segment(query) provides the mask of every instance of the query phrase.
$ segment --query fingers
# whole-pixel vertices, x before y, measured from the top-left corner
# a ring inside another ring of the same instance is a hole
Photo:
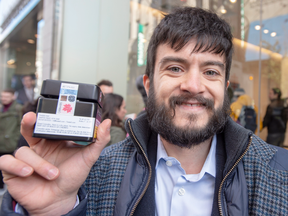
[[[18,149],[15,154],[15,158],[26,163],[28,165],[32,167],[33,167],[34,171],[43,177],[49,180],[53,180],[57,178],[58,177],[60,173],[58,168],[54,166],[50,163],[45,160],[30,148],[26,147],[21,147],[23,148]]]
[[[36,114],[32,112],[31,112],[24,114],[21,124],[21,133],[28,143],[30,147],[31,146],[32,146],[39,142],[41,140],[40,138],[36,138],[32,137],[35,123],[36,121]]]
[[[4,174],[6,172],[17,176],[24,177],[30,176],[33,172],[33,168],[29,166],[23,162],[16,159],[11,155],[4,155],[0,157],[0,170],[2,170]]]
[[[60,174],[59,169],[54,166],[42,158],[34,152],[31,148],[26,147],[22,147],[17,150],[15,154],[15,158],[11,155],[5,155],[1,157],[0,158],[0,169],[8,174],[16,175],[17,176],[22,177],[26,177],[30,176],[33,172],[34,171],[36,172],[43,177],[48,180],[52,180],[56,179],[59,175]]]

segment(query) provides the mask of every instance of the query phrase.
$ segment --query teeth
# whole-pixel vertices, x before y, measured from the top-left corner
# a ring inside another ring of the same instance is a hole
[[[182,103],[184,105],[194,107],[202,106],[202,104],[194,104]]]

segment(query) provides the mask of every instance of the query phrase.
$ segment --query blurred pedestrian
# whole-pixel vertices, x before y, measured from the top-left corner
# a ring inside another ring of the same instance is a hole
[[[123,121],[127,112],[126,109],[126,105],[124,100],[122,96],[121,96],[117,94],[111,93],[105,95],[103,108],[102,111],[102,121],[106,119],[111,119],[112,123],[111,124],[110,134],[111,138],[109,142],[106,146],[116,143],[125,139],[126,137],[126,130],[125,132]]]
[[[269,93],[269,98],[271,102],[267,107],[265,116],[263,122],[263,128],[267,126],[268,132],[268,134],[266,142],[273,145],[282,147],[285,139],[285,135],[287,122],[287,116],[285,115],[285,111],[284,100],[281,99],[281,90],[278,88],[272,88]]]
[[[98,85],[103,93],[104,94],[113,93],[113,83],[111,81],[107,80],[101,80],[101,81],[97,83],[97,87]]]
[[[33,80],[31,75],[24,75],[22,78],[22,80],[23,88],[22,88],[16,92],[17,100],[17,102],[23,105],[27,102],[33,102],[34,98],[34,89]]]
[[[230,115],[233,120],[244,127],[245,128],[250,130],[254,133],[255,133],[257,126],[257,112],[258,112],[257,108],[254,104],[254,100],[249,96],[245,94],[242,94],[242,95],[238,97],[236,101],[231,104],[231,113]]]
[[[5,154],[13,154],[14,150],[16,149],[18,140],[20,136],[20,124],[22,116],[21,109],[22,109],[22,105],[18,104],[15,100],[14,94],[15,90],[11,89],[7,89],[1,92],[0,118],[0,156],[4,155]],[[2,172],[0,172],[0,191],[3,190],[4,185],[2,176]]]
[[[26,114],[28,112],[32,112],[36,113],[37,106],[39,97],[37,99],[32,102],[26,102],[22,108],[22,115]],[[19,148],[23,146],[29,146],[27,142],[21,134],[20,137],[18,141],[17,148]]]
[[[228,96],[230,94],[229,98],[232,104],[234,102],[242,95],[245,94],[245,90],[242,88],[237,88],[233,91],[232,89],[233,93],[233,95],[231,99],[230,99],[231,93],[228,93]]]
[[[232,101],[234,96],[234,92],[231,86],[229,85],[227,89],[227,93],[229,98],[230,103],[235,102],[233,101]]]
[[[142,97],[144,103],[144,107],[138,115],[140,115],[145,112],[146,105],[147,101],[147,96],[143,83],[143,75],[141,75],[137,77],[136,80],[136,86]]]

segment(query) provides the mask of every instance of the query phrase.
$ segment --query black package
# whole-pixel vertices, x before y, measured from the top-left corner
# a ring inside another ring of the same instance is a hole
[[[86,145],[96,140],[97,134],[97,129],[101,121],[103,97],[103,94],[98,86],[90,84],[86,84],[53,80],[45,80],[43,82],[36,112],[37,114],[37,118],[34,130],[33,137],[49,139],[68,140],[72,140],[79,144]]]

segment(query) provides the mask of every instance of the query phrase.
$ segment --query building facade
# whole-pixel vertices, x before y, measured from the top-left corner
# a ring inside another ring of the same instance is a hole
[[[288,98],[288,0],[145,0],[112,0],[108,1],[100,0],[0,0],[0,90],[8,87],[21,88],[20,76],[30,73],[35,79],[35,93],[39,93],[42,81],[47,78],[95,84],[102,79],[110,79],[113,83],[115,92],[125,97],[128,113],[138,113],[143,109],[144,105],[141,95],[136,87],[136,78],[145,73],[146,51],[153,30],[165,15],[177,7],[186,6],[192,6],[199,7],[213,11],[230,23],[233,33],[234,53],[231,70],[230,80],[232,91],[240,87],[252,98],[259,111],[260,120],[263,120],[269,100],[268,96],[270,88],[279,87],[282,91],[282,97]],[[267,134],[267,130],[263,129],[259,134],[265,141]]]

